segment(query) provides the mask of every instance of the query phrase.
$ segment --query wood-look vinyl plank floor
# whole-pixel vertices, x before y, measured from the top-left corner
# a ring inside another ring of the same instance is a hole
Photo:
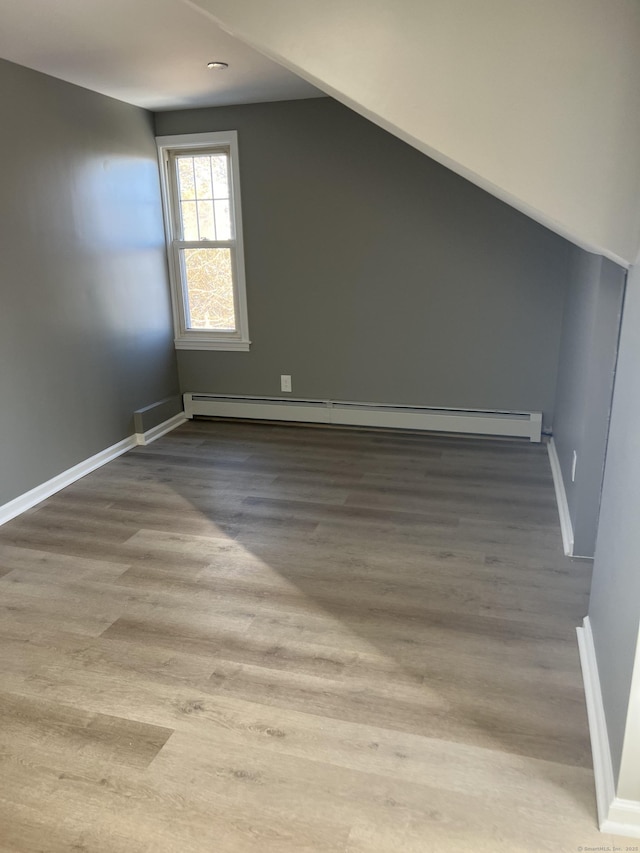
[[[149,446],[137,448],[0,528],[0,852],[89,853],[272,853],[412,853],[522,853],[614,844],[597,831],[589,739],[575,633],[587,607],[591,567],[563,556],[546,449],[526,442],[194,420]]]

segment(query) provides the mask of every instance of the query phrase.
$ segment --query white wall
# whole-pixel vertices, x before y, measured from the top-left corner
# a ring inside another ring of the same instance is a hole
[[[221,26],[436,159],[581,246],[627,264],[635,261],[640,245],[640,11],[639,0],[359,0],[196,0],[190,4],[207,11]]]

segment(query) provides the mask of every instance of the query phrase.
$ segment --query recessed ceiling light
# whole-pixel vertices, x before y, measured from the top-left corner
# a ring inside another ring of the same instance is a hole
[[[212,61],[207,64],[207,69],[218,70],[224,70],[228,68],[228,63],[221,61]]]

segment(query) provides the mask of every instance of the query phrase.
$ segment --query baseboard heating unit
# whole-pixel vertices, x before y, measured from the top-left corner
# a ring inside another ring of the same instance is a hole
[[[321,400],[290,399],[187,393],[184,397],[185,416],[190,419],[196,416],[256,419],[400,429],[528,438],[533,442],[541,442],[542,412],[515,412],[445,409],[414,406],[377,404]]]

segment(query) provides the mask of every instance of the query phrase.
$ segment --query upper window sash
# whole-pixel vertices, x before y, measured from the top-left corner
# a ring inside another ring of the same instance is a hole
[[[172,149],[169,154],[169,177],[171,185],[174,238],[182,242],[224,242],[235,243],[235,206],[231,154],[228,146],[183,151]],[[192,165],[193,175],[189,176],[193,189],[193,198],[186,199],[180,195],[181,182],[180,162],[185,162],[185,172],[190,172],[188,160],[200,159],[215,157],[218,153],[225,157],[225,173],[224,190],[226,194],[221,193],[222,180],[216,180],[211,167],[208,183],[211,191],[211,198],[203,199],[198,190],[202,188],[202,177],[197,175]],[[214,227],[208,230],[209,236],[184,234],[184,220],[189,206],[198,219],[198,210],[204,201],[211,202],[211,223]],[[226,223],[229,233],[219,237],[217,231],[223,231]],[[225,221],[217,222],[220,215]],[[223,209],[228,206],[228,213]],[[215,236],[211,236],[215,230]]]

